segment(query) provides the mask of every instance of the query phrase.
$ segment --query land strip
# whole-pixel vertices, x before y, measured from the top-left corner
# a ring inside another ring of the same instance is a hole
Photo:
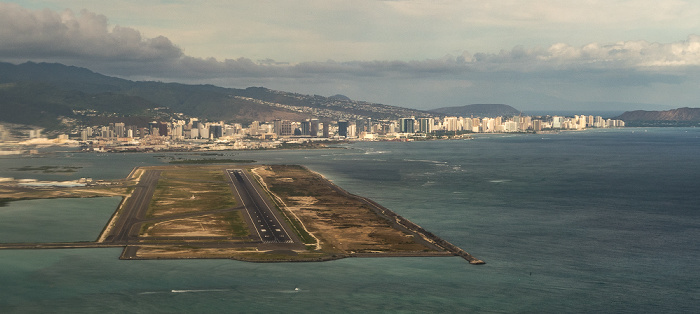
[[[436,256],[459,255],[473,264],[483,264],[484,262],[395,213],[371,200],[349,193],[319,175],[301,166],[282,165],[260,166],[253,170],[283,209],[301,222],[319,243],[315,244],[327,252],[346,257],[411,256]]]
[[[227,258],[255,262],[320,261],[351,257],[448,256],[460,256],[473,264],[484,264],[466,252],[371,200],[347,192],[319,175],[302,166],[278,165],[178,165],[135,168],[118,188],[129,191],[96,242],[56,243],[22,243],[0,244],[0,249],[124,247],[121,259],[162,259]]]

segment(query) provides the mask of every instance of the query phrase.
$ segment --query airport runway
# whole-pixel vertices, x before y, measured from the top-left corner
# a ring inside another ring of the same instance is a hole
[[[281,220],[275,212],[276,211],[263,196],[245,171],[240,169],[227,169],[226,171],[232,183],[234,191],[245,207],[248,214],[255,228],[256,233],[264,243],[295,243],[289,232],[289,228],[285,222]]]
[[[109,235],[105,242],[122,243],[127,243],[129,239],[138,237],[139,230],[131,230],[141,225],[137,223],[146,214],[161,172],[160,170],[145,170],[139,182],[135,187],[130,197],[124,205],[120,214],[112,230],[113,234]]]
[[[112,247],[125,247],[121,259],[137,259],[136,252],[141,246],[175,245],[196,242],[198,247],[217,248],[224,248],[247,247],[255,245],[264,250],[280,250],[303,249],[303,245],[296,235],[290,233],[291,229],[288,224],[284,221],[261,187],[243,169],[226,169],[234,196],[241,202],[236,207],[202,212],[177,214],[165,217],[151,218],[145,218],[162,170],[145,169],[137,184],[115,217],[108,223],[113,223],[104,239],[93,242],[49,243],[0,243],[0,249],[46,249]],[[140,229],[143,223],[156,221],[191,217],[224,212],[244,209],[246,218],[249,223],[251,235],[247,237],[218,236],[168,237],[139,237]]]

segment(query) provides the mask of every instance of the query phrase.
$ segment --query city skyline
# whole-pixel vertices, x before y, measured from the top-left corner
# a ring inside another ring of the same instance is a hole
[[[320,141],[407,141],[431,139],[471,138],[470,134],[485,133],[548,133],[569,130],[582,130],[590,128],[614,128],[625,127],[625,121],[590,115],[558,116],[525,116],[465,117],[461,116],[427,117],[412,117],[376,120],[369,118],[350,120],[306,119],[299,121],[276,119],[272,121],[254,121],[248,125],[180,116],[180,118],[149,122],[147,126],[128,125],[123,122],[115,122],[104,125],[82,125],[73,127],[70,132],[54,134],[48,138],[42,133],[43,129],[19,125],[17,129],[9,125],[7,129],[0,123],[0,144],[6,143],[11,147],[51,145],[80,145],[82,151],[114,152],[135,151],[180,151],[266,149],[280,148],[289,143],[302,145]],[[0,154],[20,154],[27,151],[14,149]],[[21,135],[10,139],[10,133]]]
[[[637,109],[667,109],[679,107],[697,107],[695,91],[700,82],[697,69],[700,64],[700,4],[687,1],[625,1],[561,3],[554,1],[493,1],[486,3],[470,1],[298,1],[273,2],[215,1],[202,4],[183,1],[42,1],[0,1],[0,42],[0,60],[18,63],[26,61],[60,62],[134,80],[155,80],[213,84],[228,87],[262,86],[285,91],[325,95],[342,94],[354,99],[419,109],[428,109],[477,103],[506,103],[528,111],[623,111]]]

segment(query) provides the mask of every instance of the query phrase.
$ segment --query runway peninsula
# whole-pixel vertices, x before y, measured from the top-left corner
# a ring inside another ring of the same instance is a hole
[[[68,243],[0,243],[0,249],[29,249],[107,247],[124,247],[120,259],[176,259],[223,258],[255,262],[285,262],[324,261],[350,257],[449,256],[461,256],[472,264],[483,264],[484,262],[373,201],[347,192],[316,173],[302,166],[292,165],[178,165],[143,167],[136,168],[123,180],[109,189],[93,190],[83,188],[71,193],[69,188],[57,188],[60,192],[49,192],[44,189],[35,197],[26,189],[16,192],[22,198],[98,196],[120,194],[125,196],[96,241]]]

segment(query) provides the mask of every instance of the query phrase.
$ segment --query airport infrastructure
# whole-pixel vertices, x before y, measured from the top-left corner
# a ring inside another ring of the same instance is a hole
[[[200,212],[170,215],[159,217],[147,217],[148,210],[162,171],[158,169],[143,169],[140,177],[132,192],[121,204],[97,240],[93,242],[37,243],[0,243],[0,249],[45,249],[111,247],[125,247],[121,259],[135,259],[137,250],[142,246],[171,246],[196,244],[197,247],[223,249],[256,246],[263,249],[282,251],[304,249],[303,245],[284,220],[279,217],[279,213],[265,192],[242,168],[225,169],[233,195],[239,201],[236,207]],[[176,236],[162,237],[148,237],[141,234],[144,224],[232,211],[243,211],[247,226],[250,230],[250,237],[212,236],[180,237]],[[129,176],[134,176],[137,171],[133,171]]]

